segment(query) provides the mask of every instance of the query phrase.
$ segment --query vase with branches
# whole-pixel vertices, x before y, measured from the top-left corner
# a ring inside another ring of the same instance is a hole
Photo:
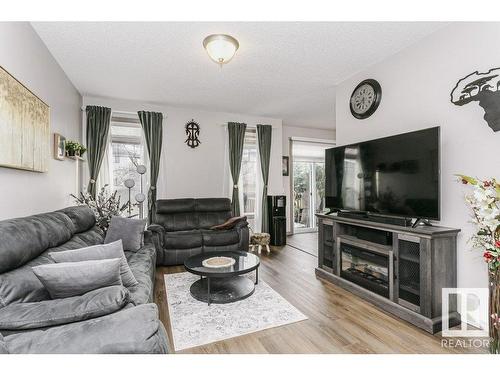
[[[487,180],[480,180],[469,176],[459,175],[458,177],[463,184],[472,186],[472,193],[466,195],[465,199],[472,211],[472,221],[476,227],[476,233],[472,235],[471,240],[473,247],[483,251],[483,257],[488,266],[489,284],[489,322],[490,344],[490,352],[496,354],[500,354],[500,244],[500,183],[494,178]]]
[[[128,209],[128,202],[121,204],[119,195],[118,195],[116,190],[111,193],[107,190],[108,185],[104,185],[94,199],[90,194],[81,192],[79,196],[71,195],[79,205],[86,205],[92,210],[96,218],[96,224],[105,232],[107,231],[112,217],[115,216],[121,216]]]

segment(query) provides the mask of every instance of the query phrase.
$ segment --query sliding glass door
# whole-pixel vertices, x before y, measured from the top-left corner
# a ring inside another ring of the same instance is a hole
[[[298,161],[293,163],[293,169],[294,183],[293,187],[294,223],[295,232],[315,230],[317,227],[315,214],[323,211],[324,207],[324,162],[314,162]]]
[[[325,165],[324,161],[325,149],[334,146],[331,144],[292,140],[292,173],[291,190],[293,209],[293,233],[317,231],[317,222],[315,214],[323,212],[325,208]]]

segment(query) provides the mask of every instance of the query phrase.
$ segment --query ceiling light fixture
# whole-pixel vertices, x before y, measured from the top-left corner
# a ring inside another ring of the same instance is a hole
[[[221,66],[228,63],[232,59],[239,47],[239,43],[236,39],[229,35],[223,34],[213,34],[206,37],[203,42],[203,45],[207,52],[210,58]]]

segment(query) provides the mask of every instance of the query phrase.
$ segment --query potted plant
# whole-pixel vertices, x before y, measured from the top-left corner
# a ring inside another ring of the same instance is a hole
[[[79,150],[79,148],[80,144],[77,142],[69,140],[67,140],[66,143],[66,151],[68,156],[75,156]]]
[[[86,151],[87,149],[84,145],[80,144],[79,155],[82,157]]]
[[[484,259],[488,266],[489,284],[489,322],[490,344],[490,353],[496,354],[500,354],[500,241],[500,184],[494,178],[482,181],[465,175],[459,175],[460,181],[464,184],[472,186],[473,190],[471,194],[466,195],[466,201],[472,210],[473,214],[473,222],[477,229],[476,233],[472,236],[471,241],[474,247],[482,250]]]

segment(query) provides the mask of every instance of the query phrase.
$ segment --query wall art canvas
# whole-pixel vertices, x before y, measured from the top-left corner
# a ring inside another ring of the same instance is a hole
[[[48,160],[50,153],[50,125],[49,106],[41,100],[0,66],[0,166],[39,172],[46,172],[48,168]]]
[[[483,73],[476,71],[459,80],[451,93],[451,102],[456,105],[461,106],[474,101],[478,103],[485,111],[484,118],[490,128],[495,132],[500,131],[500,68],[495,68]]]

